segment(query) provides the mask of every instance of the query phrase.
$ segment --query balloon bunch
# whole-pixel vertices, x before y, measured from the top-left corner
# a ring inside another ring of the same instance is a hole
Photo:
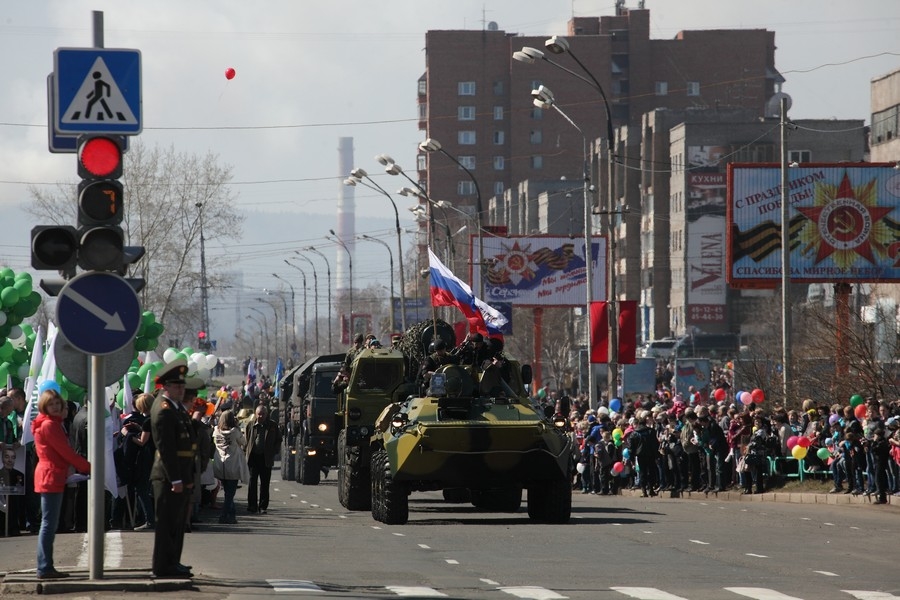
[[[0,269],[0,386],[5,386],[10,376],[14,386],[21,387],[28,374],[30,363],[30,356],[35,340],[35,333],[31,325],[21,323],[26,318],[35,315],[41,302],[41,295],[32,289],[32,279],[30,274],[25,272],[16,273],[8,267]]]
[[[617,427],[612,431],[612,437],[614,444],[617,448],[622,446],[623,442],[623,437],[624,433],[622,429]]]
[[[154,312],[148,311],[143,311],[141,320],[137,334],[134,341],[135,349],[140,352],[151,350],[155,350],[159,343],[158,338],[164,332],[164,328],[163,324],[157,322]]]
[[[212,354],[206,354],[202,352],[196,352],[192,347],[186,347],[181,350],[171,347],[165,350],[163,356],[166,364],[182,357],[187,363],[189,376],[206,375],[208,371],[212,370],[218,362],[218,357]],[[206,390],[200,390],[199,396],[204,398],[207,397]]]
[[[800,460],[806,458],[811,441],[808,437],[796,435],[789,437],[786,443],[787,447],[790,451],[793,458]]]
[[[764,402],[765,398],[765,394],[762,389],[756,388],[752,392],[740,391],[735,394],[736,401],[744,405],[749,406],[753,404],[760,404]]]

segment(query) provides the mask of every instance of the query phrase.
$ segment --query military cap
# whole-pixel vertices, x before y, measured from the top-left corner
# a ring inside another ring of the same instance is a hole
[[[164,385],[168,383],[184,383],[188,368],[186,359],[177,359],[163,366],[156,376],[155,382],[158,384]]]
[[[185,391],[191,391],[195,392],[206,388],[205,382],[202,378],[194,376],[185,378]]]

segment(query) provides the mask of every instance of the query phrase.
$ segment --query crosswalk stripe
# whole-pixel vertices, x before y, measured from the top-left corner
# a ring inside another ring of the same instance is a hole
[[[842,590],[843,592],[851,595],[859,600],[897,600],[899,597],[886,592],[854,590]]]
[[[545,588],[534,586],[509,586],[497,588],[501,591],[516,597],[529,600],[554,600],[567,599],[568,597],[559,594],[551,590]]]
[[[731,587],[723,589],[756,600],[804,600],[793,596],[786,595],[771,589],[747,587]]]
[[[311,581],[303,580],[269,579],[265,580],[270,584],[276,593],[294,593],[303,592],[316,593],[325,591]]]
[[[612,590],[619,592],[629,597],[641,600],[686,600],[683,598],[655,588],[637,587],[613,587]]]
[[[443,593],[428,587],[404,586],[387,586],[387,589],[402,597],[446,597],[446,594]]]

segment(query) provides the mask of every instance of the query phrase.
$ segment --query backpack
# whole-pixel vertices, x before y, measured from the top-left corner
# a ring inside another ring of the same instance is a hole
[[[121,435],[117,436],[117,440],[116,447],[113,452],[113,456],[117,478],[120,485],[130,485],[135,483],[138,473],[139,459],[142,451],[142,447],[132,442],[132,439],[140,436],[140,430],[136,433],[130,431],[125,435]]]

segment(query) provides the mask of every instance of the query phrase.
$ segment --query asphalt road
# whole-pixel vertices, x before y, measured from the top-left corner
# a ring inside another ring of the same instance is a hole
[[[388,527],[374,521],[368,512],[348,512],[339,504],[333,475],[316,487],[278,480],[278,470],[273,471],[272,498],[268,515],[250,515],[243,511],[246,486],[239,490],[238,525],[219,525],[210,511],[202,515],[205,522],[187,537],[183,562],[194,565],[196,590],[190,598],[356,598],[573,599],[711,600],[749,598],[763,600],[900,599],[896,549],[900,512],[896,508],[867,505],[842,506],[576,495],[569,526],[531,524],[524,509],[515,514],[483,513],[468,505],[444,503],[439,492],[412,495],[409,524]],[[149,566],[152,533],[108,532],[105,568]],[[36,536],[0,540],[0,569],[9,570],[33,568]],[[86,563],[83,535],[67,534],[57,537],[56,556],[57,568]],[[81,593],[71,597],[124,598],[113,592]]]

